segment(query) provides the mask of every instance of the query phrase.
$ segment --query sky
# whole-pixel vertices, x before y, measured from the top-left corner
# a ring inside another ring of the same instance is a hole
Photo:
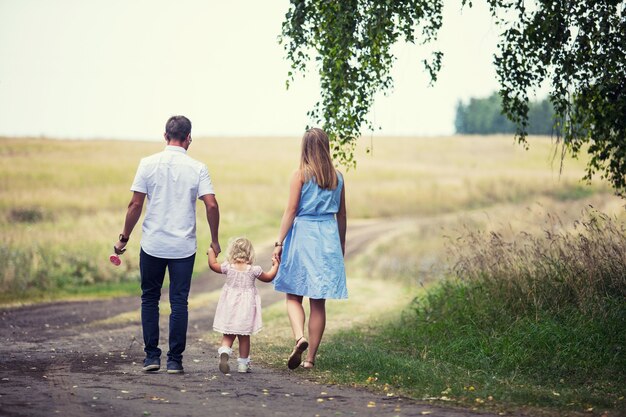
[[[301,136],[306,125],[313,122],[305,115],[319,99],[319,80],[312,65],[304,78],[298,75],[287,91],[285,83],[290,66],[277,39],[289,4],[287,0],[235,0],[231,1],[191,0],[170,1],[162,0],[0,0],[0,136],[40,136],[79,139],[114,139],[161,140],[166,119],[171,115],[182,114],[192,119],[194,136]],[[426,57],[423,47],[401,43],[393,47],[397,60],[392,71],[395,87],[387,96],[379,94],[369,116],[381,129],[372,134],[383,136],[433,136],[454,134],[455,107],[458,101],[487,96],[498,89],[493,59],[497,43],[497,28],[483,2],[474,2],[474,8],[461,8],[461,0],[444,0],[443,26],[434,47],[444,52],[443,67],[433,88],[421,62]]]

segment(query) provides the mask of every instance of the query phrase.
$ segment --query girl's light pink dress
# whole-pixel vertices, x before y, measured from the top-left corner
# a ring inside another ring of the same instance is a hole
[[[224,334],[251,335],[256,333],[262,329],[261,300],[255,282],[257,278],[262,272],[262,268],[258,266],[249,266],[245,271],[239,271],[225,261],[221,266],[222,273],[226,275],[226,282],[223,287],[217,307],[214,319],[213,330]]]

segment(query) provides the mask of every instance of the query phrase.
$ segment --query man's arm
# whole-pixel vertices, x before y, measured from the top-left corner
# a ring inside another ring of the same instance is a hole
[[[122,233],[126,238],[129,238],[141,215],[146,194],[135,191],[129,203],[125,220],[124,227]],[[127,242],[122,242],[118,240],[115,246],[118,250],[122,250],[126,246]]]
[[[211,236],[211,242],[210,247],[214,250],[216,257],[221,251],[219,243],[219,223],[220,217],[218,204],[214,194],[207,194],[200,197],[200,199],[204,202],[206,209],[206,214],[208,223],[210,228]]]

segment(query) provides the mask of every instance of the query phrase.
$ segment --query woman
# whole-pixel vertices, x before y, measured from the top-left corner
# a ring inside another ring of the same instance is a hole
[[[294,369],[301,365],[302,354],[310,347],[302,366],[309,369],[314,367],[317,351],[326,325],[325,299],[347,299],[346,281],[344,264],[346,223],[345,188],[343,176],[335,170],[330,154],[329,138],[325,132],[317,127],[306,131],[302,140],[300,167],[292,174],[288,203],[282,219],[278,238],[275,244],[274,255],[281,259],[278,273],[274,281],[274,289],[286,293],[287,310],[295,341],[295,346],[288,360],[288,369]],[[304,337],[305,313],[301,302],[305,296],[310,300],[310,314],[308,328],[309,341]]]

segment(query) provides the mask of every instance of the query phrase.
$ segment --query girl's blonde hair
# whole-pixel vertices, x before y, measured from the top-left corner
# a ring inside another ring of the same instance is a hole
[[[254,263],[255,259],[255,252],[251,242],[246,238],[240,237],[232,240],[229,245],[228,252],[228,262],[230,263],[241,262],[245,263],[250,264]]]
[[[313,178],[320,188],[334,190],[337,186],[338,181],[337,177],[337,173],[333,165],[330,153],[330,147],[328,135],[322,129],[316,128],[311,128],[305,132],[302,139],[300,169],[303,181],[305,182]]]

